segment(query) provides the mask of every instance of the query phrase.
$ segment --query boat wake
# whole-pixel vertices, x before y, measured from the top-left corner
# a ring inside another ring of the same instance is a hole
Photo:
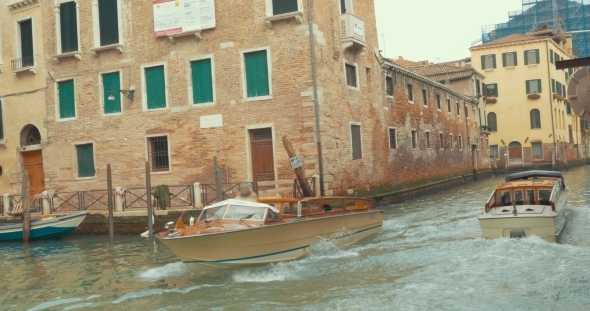
[[[150,282],[189,276],[193,273],[181,262],[175,262],[159,267],[152,268],[142,272],[137,276],[144,281]]]

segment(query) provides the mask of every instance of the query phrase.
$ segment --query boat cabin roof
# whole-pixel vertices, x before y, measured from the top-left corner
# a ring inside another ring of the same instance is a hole
[[[271,210],[276,213],[280,212],[279,211],[276,207],[268,204],[263,203],[253,202],[241,200],[232,199],[228,199],[228,200],[223,201],[207,206],[203,209],[205,211],[216,208],[221,206],[234,205],[249,207],[252,207],[267,208]]]
[[[553,178],[558,179],[563,179],[563,175],[559,172],[555,171],[532,170],[530,171],[520,172],[507,175],[506,180],[507,182],[512,181],[518,180],[539,179]]]
[[[503,190],[515,188],[531,187],[535,187],[550,188],[554,187],[558,180],[552,179],[528,179],[526,180],[519,180],[504,182],[500,184],[496,187],[496,190]]]

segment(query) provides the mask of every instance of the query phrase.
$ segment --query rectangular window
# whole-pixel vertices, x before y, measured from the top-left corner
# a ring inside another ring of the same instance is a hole
[[[85,144],[76,146],[77,157],[78,173],[78,177],[84,178],[85,177],[94,177],[96,173],[95,169],[93,153],[93,144]]]
[[[453,149],[454,147],[454,141],[453,134],[450,134],[449,137],[449,145],[450,149]]]
[[[543,157],[543,147],[542,142],[532,142],[532,156],[535,157]]]
[[[516,52],[507,52],[509,53],[504,53],[502,54],[503,60],[503,67],[508,67],[517,66],[517,56]]]
[[[550,63],[553,64],[554,64],[554,52],[551,48],[550,50]]]
[[[168,136],[162,136],[160,137],[152,137],[148,138],[148,155],[149,161],[152,171],[168,171],[170,168],[170,162],[168,150]]]
[[[397,149],[397,141],[396,130],[391,128],[389,128],[389,143],[390,149]]]
[[[498,97],[498,88],[496,83],[492,84],[485,84],[485,92],[484,96],[491,97]]]
[[[476,95],[480,95],[481,93],[481,89],[480,80],[478,79],[477,78],[475,84],[476,90]]]
[[[213,96],[213,89],[212,66],[212,60],[210,59],[201,60],[192,62],[191,63],[192,95],[193,95],[193,104],[210,103],[214,101]]]
[[[440,110],[441,110],[441,98],[439,94],[437,94],[436,97],[437,109]]]
[[[458,100],[456,103],[456,111],[457,115],[460,115],[460,103]]]
[[[278,15],[298,11],[298,0],[272,0],[273,10],[273,15]]]
[[[527,94],[534,93],[534,92],[539,93],[541,93],[541,87],[542,89],[541,81],[540,79],[536,79],[534,80],[527,80],[526,83],[526,90]]]
[[[266,50],[258,51],[244,54],[247,86],[247,97],[249,98],[265,96],[270,96],[270,89],[268,59],[267,49]]]
[[[490,157],[494,157],[498,158],[499,156],[499,146],[497,145],[490,145],[489,148],[490,153]]]
[[[59,115],[61,119],[67,118],[71,118],[75,117],[75,101],[74,80],[69,80],[65,81],[57,82],[58,93],[58,97]]]
[[[60,10],[59,14],[60,18],[60,25],[61,47],[61,53],[66,53],[71,52],[78,51],[78,37],[77,16],[76,1],[71,1],[69,2],[65,2],[60,4]]]
[[[458,149],[462,149],[461,150],[463,149],[463,143],[462,136],[458,136]]]
[[[106,46],[119,43],[119,30],[118,7],[118,0],[98,0],[99,27],[100,39],[100,46]]]
[[[31,19],[19,22],[20,31],[21,59],[21,66],[17,66],[19,69],[22,68],[34,66],[34,55],[32,23]]]
[[[439,135],[439,139],[440,149],[444,149],[444,136],[441,132]]]
[[[352,150],[352,154],[353,160],[362,159],[362,149],[361,134],[361,130],[360,125],[351,125],[351,130]]]
[[[4,138],[4,131],[3,108],[3,104],[1,100],[0,101],[0,140],[3,140]]]
[[[386,95],[391,96],[395,95],[394,94],[394,87],[393,78],[391,77],[386,77]]]
[[[412,138],[411,136],[412,140],[412,147],[413,149],[417,149],[418,143],[417,131],[413,130],[411,132]]]
[[[424,88],[422,91],[423,103],[424,106],[428,106],[428,101],[427,92]]]
[[[357,88],[357,79],[356,66],[348,64],[345,64],[346,71],[346,75],[347,85],[353,87]]]
[[[447,109],[450,114],[451,112],[451,100],[449,99],[447,99]]]
[[[407,84],[408,100],[411,102],[415,101],[414,100],[412,85],[411,84]]]
[[[340,2],[341,14],[350,13],[352,13],[350,0],[340,0]]]
[[[553,79],[551,80],[552,86],[552,93],[556,93],[556,83],[555,79]]]
[[[119,72],[113,72],[115,73],[102,74],[103,96],[104,114],[119,113],[121,112],[121,94],[119,90],[120,88],[120,76]]]
[[[539,52],[538,48],[533,50],[528,50],[524,52],[525,58],[525,65],[538,64],[540,63]]]
[[[163,65],[158,66],[145,68],[145,82],[147,106],[147,110],[166,108],[167,105],[166,98],[165,70]]]
[[[496,58],[495,54],[491,54],[493,55],[485,55],[481,56],[482,60],[481,59],[482,65],[482,69],[492,69],[496,68]]]
[[[562,86],[560,82],[556,81],[556,93],[559,95],[563,95],[561,94],[562,88]]]
[[[565,83],[563,86],[562,84],[562,96],[565,97],[567,96],[566,87]]]
[[[431,148],[431,145],[430,132],[426,132],[425,135],[426,133],[426,148],[429,149]]]

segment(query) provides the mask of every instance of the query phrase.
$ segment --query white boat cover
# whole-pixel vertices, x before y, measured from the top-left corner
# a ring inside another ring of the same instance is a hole
[[[218,207],[226,205],[235,205],[251,207],[256,207],[267,208],[271,210],[276,213],[280,212],[277,208],[271,205],[262,203],[246,201],[242,200],[234,199],[229,199],[224,201],[223,201],[204,207],[204,211]]]

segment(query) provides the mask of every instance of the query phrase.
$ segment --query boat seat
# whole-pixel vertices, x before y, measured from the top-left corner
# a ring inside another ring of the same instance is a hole
[[[22,214],[23,213],[22,202],[18,202],[20,203],[16,203],[13,208],[12,211],[9,211],[8,214],[12,216],[18,216]]]

